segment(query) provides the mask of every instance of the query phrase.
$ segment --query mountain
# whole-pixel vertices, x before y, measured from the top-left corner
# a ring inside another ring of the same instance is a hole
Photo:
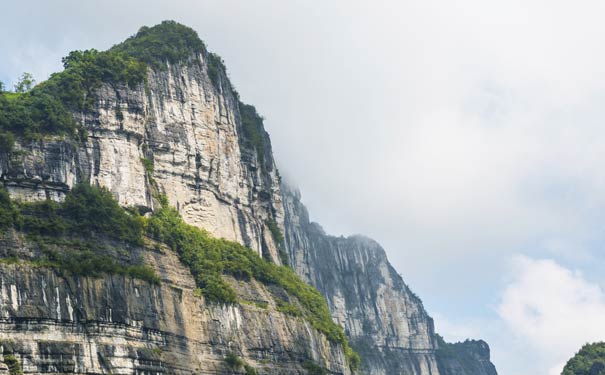
[[[605,342],[600,342],[598,343],[588,344],[584,345],[576,355],[568,361],[563,370],[562,375],[605,375]]]
[[[26,93],[0,93],[0,179],[6,191],[0,207],[0,251],[3,256],[0,266],[0,346],[7,372],[20,368],[26,373],[53,373],[354,374],[462,375],[455,363],[464,363],[463,368],[484,369],[467,373],[493,375],[487,345],[455,358],[439,356],[440,345],[431,318],[388,261],[384,250],[374,241],[361,236],[345,238],[326,235],[319,225],[310,222],[299,192],[281,179],[272,155],[270,139],[254,106],[244,104],[231,84],[221,58],[209,52],[194,30],[168,20],[157,26],[141,28],[137,34],[107,51],[74,51],[63,60],[65,69]]]
[[[490,349],[487,343],[481,340],[467,340],[463,342],[453,343],[447,343],[437,334],[438,347],[436,354],[440,374],[461,375],[498,375],[495,367],[490,361]]]

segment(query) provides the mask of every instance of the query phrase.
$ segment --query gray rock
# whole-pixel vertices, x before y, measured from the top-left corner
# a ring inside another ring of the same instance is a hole
[[[453,343],[446,343],[440,338],[438,338],[439,343],[439,347],[436,353],[439,369],[441,375],[497,375],[496,367],[490,361],[490,349],[487,343],[481,340],[467,340],[463,342]]]
[[[26,374],[52,373],[57,374],[243,374],[243,369],[233,369],[225,363],[227,353],[234,353],[261,374],[278,374],[297,375],[305,372],[304,365],[310,361],[327,368],[334,374],[350,375],[342,346],[330,342],[304,320],[279,313],[268,289],[254,281],[246,283],[231,280],[241,300],[266,300],[266,308],[252,304],[222,305],[208,303],[194,292],[195,282],[188,269],[181,264],[176,254],[163,246],[155,250],[133,249],[133,258],[141,258],[161,275],[161,286],[119,275],[108,275],[98,278],[61,275],[52,269],[33,267],[28,263],[0,264],[0,352],[14,356]],[[5,253],[13,250],[4,248],[10,241],[0,242],[0,251]],[[33,246],[20,237],[19,241],[25,249]],[[37,250],[33,249],[20,254],[33,254]]]
[[[84,141],[51,136],[40,141],[17,144],[12,154],[0,153],[0,180],[13,197],[25,200],[62,199],[74,184],[84,182],[108,187],[122,205],[154,210],[158,203],[153,191],[163,192],[188,223],[205,229],[215,236],[238,241],[279,265],[279,247],[266,224],[272,220],[285,235],[284,249],[295,272],[324,293],[335,320],[343,326],[354,348],[362,355],[364,374],[436,375],[456,366],[450,363],[438,363],[437,348],[432,319],[387,260],[384,250],[376,242],[361,236],[339,238],[326,235],[319,225],[311,223],[297,191],[281,186],[267,133],[261,132],[263,158],[245,137],[238,100],[223,70],[215,87],[209,76],[205,52],[184,63],[148,71],[147,83],[134,89],[118,85],[102,85],[93,111],[73,114],[89,134]],[[301,323],[291,322],[279,314],[254,311],[242,306],[231,308],[203,305],[189,296],[191,288],[172,282],[156,288],[120,277],[109,277],[98,280],[58,277],[50,271],[1,266],[2,294],[0,338],[6,346],[10,337],[18,337],[21,346],[15,347],[26,372],[61,372],[104,373],[111,366],[113,373],[159,373],[162,366],[170,373],[223,373],[218,362],[226,350],[236,348],[243,356],[258,363],[265,358],[283,362],[282,369],[271,368],[268,373],[304,373],[300,364],[310,358],[326,364],[335,373],[346,373],[341,350],[326,343]],[[31,252],[25,245],[0,238],[10,251]],[[142,348],[168,347],[160,366],[157,358]],[[181,281],[187,279],[188,271],[172,263]],[[485,357],[466,356],[474,361]]]
[[[420,375],[439,374],[435,354],[436,347],[433,322],[424,309],[420,300],[413,294],[390,264],[383,249],[374,241],[363,236],[337,237],[326,235],[318,224],[310,223],[306,209],[300,200],[300,194],[296,190],[284,185],[282,189],[284,196],[286,246],[292,266],[298,274],[319,290],[326,298],[336,321],[343,325],[352,345],[361,355],[363,374],[380,375],[409,374]]]

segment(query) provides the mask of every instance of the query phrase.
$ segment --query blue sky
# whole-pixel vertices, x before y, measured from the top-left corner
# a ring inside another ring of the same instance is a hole
[[[104,49],[134,33],[139,27],[170,18],[194,27],[212,50],[224,57],[233,81],[244,100],[255,105],[265,117],[281,172],[300,188],[313,218],[334,234],[364,233],[382,242],[393,264],[422,299],[441,333],[449,339],[484,338],[489,342],[500,375],[557,374],[561,365],[584,342],[605,339],[604,251],[605,161],[605,51],[604,5],[601,1],[483,0],[368,1],[234,0],[114,1],[26,0],[4,4],[0,32],[0,79],[9,85],[24,70],[42,80],[60,67],[60,58],[73,49]]]

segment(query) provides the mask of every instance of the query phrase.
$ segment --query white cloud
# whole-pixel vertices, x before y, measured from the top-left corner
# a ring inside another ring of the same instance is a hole
[[[538,366],[537,371],[551,375],[559,375],[565,362],[585,343],[605,340],[605,293],[600,286],[585,279],[580,272],[569,270],[551,259],[534,259],[524,256],[516,256],[514,263],[513,279],[503,291],[498,309],[498,313],[516,339],[535,355]]]

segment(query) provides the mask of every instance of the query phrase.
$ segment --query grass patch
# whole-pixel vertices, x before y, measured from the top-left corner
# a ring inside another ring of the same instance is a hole
[[[307,374],[310,375],[327,375],[329,374],[328,370],[314,362],[310,361],[308,361],[303,364],[303,368],[304,368],[308,371]]]
[[[181,261],[190,268],[198,287],[198,292],[211,302],[222,303],[237,303],[237,296],[233,288],[220,275],[227,274],[241,280],[255,279],[264,284],[278,285],[297,301],[297,305],[276,298],[280,311],[304,318],[316,329],[326,335],[329,340],[342,344],[352,367],[357,368],[359,364],[359,358],[349,346],[342,328],[333,321],[324,297],[314,288],[302,281],[290,268],[273,264],[264,260],[251,250],[235,242],[213,238],[205,231],[185,223],[175,209],[165,206],[153,214],[147,222],[147,234],[157,240],[165,243],[177,252]]]
[[[10,228],[14,228],[26,234],[28,239],[38,245],[43,253],[41,258],[33,260],[31,264],[36,266],[53,268],[61,272],[84,276],[99,277],[104,274],[118,274],[144,280],[156,285],[160,283],[160,279],[151,267],[144,265],[123,264],[108,254],[101,253],[97,238],[116,240],[125,248],[142,245],[144,220],[119,206],[107,189],[81,184],[74,187],[62,204],[49,200],[38,202],[14,202],[4,188],[0,188],[0,230],[4,231]],[[5,264],[20,263],[17,257],[6,257],[0,261]]]
[[[240,142],[246,147],[255,150],[261,170],[265,171],[267,169],[265,155],[265,144],[268,142],[263,123],[264,119],[258,113],[255,107],[251,105],[245,104],[240,101],[239,104],[239,109],[241,117],[242,131]]]
[[[89,236],[100,234],[116,240],[120,240],[135,245],[142,245],[144,220],[132,214],[125,210],[116,202],[111,193],[105,188],[93,187],[86,184],[80,184],[73,187],[63,203],[59,203],[49,200],[38,202],[16,203],[17,215],[12,216],[12,224],[17,228],[29,234],[56,237],[68,235]],[[5,212],[9,210],[11,206],[5,206]],[[11,224],[9,219],[4,222]]]
[[[229,353],[225,356],[224,360],[227,365],[232,368],[238,370],[243,368],[245,372],[245,375],[258,375],[255,369],[233,353]]]
[[[274,240],[277,244],[281,244],[283,242],[284,238],[283,234],[282,233],[275,220],[271,219],[266,221],[266,224],[270,231]]]
[[[236,355],[233,353],[229,353],[225,356],[224,360],[227,365],[233,368],[238,368],[243,367],[244,363],[244,361]]]
[[[159,277],[153,269],[147,265],[124,265],[117,261],[109,255],[100,255],[91,250],[74,250],[71,248],[64,252],[52,251],[45,251],[46,257],[38,262],[38,265],[57,269],[61,272],[66,272],[73,275],[92,277],[101,277],[105,274],[114,274],[126,276],[146,281],[154,285],[160,285],[161,281]]]
[[[145,158],[141,158],[141,161],[144,167],[145,171],[149,174],[153,174],[154,172],[154,164],[153,160]]]
[[[174,208],[168,207],[167,202],[148,219],[139,216],[135,210],[127,210],[119,206],[109,191],[105,189],[82,184],[74,187],[62,204],[53,201],[14,203],[4,189],[0,189],[0,222],[4,228],[13,227],[27,234],[29,238],[39,243],[45,257],[37,261],[39,266],[51,267],[77,275],[98,276],[106,273],[127,275],[157,284],[160,280],[152,269],[139,265],[124,265],[94,246],[95,235],[111,239],[133,246],[142,246],[144,234],[167,245],[177,253],[181,262],[189,268],[197,284],[196,294],[203,296],[211,303],[238,303],[236,292],[222,275],[229,275],[239,280],[256,280],[264,284],[277,286],[288,294],[288,301],[274,295],[279,311],[292,316],[303,318],[333,342],[342,344],[352,367],[358,366],[358,358],[349,346],[342,328],[333,321],[324,297],[314,288],[302,281],[292,269],[265,261],[253,251],[235,242],[215,238],[205,231],[185,223]],[[87,241],[76,241],[69,238],[88,238]]]
[[[24,374],[23,373],[22,369],[21,371],[21,366],[17,358],[12,354],[5,354],[4,357],[4,363],[8,366],[9,372],[10,375]]]

